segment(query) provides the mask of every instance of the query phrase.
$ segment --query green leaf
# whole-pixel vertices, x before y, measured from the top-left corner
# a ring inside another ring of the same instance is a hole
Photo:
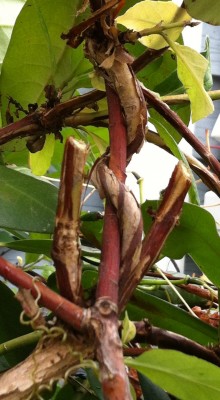
[[[179,7],[171,1],[166,2],[160,1],[155,2],[150,0],[146,0],[136,4],[132,7],[128,9],[124,15],[120,16],[116,19],[118,23],[123,25],[127,28],[139,32],[145,29],[149,29],[155,27],[159,24],[166,25],[173,22],[180,22],[189,21],[191,18],[184,9]],[[152,35],[143,37],[144,38],[139,39],[141,43],[150,48],[157,49],[163,48],[167,45],[165,40],[161,36],[157,34]],[[176,40],[179,36],[183,29],[183,26],[170,29],[164,31],[172,40]]]
[[[95,372],[91,369],[86,369],[88,380],[90,384],[91,388],[94,392],[94,393],[97,397],[100,400],[104,400],[101,384]]]
[[[191,169],[185,156],[174,139],[170,134],[166,127],[162,125],[159,121],[153,118],[149,118],[151,119],[149,120],[155,127],[160,136],[171,151],[174,156],[178,158],[176,159],[182,160],[186,167],[191,177],[192,182],[189,191],[190,201],[195,204],[199,205],[200,201],[196,184],[195,179],[191,171]]]
[[[168,42],[177,55],[177,70],[179,78],[182,82],[185,88],[191,102],[192,122],[195,122],[211,114],[214,110],[213,102],[205,90],[203,85],[204,83],[204,77],[208,67],[209,63],[202,55],[198,53],[193,49],[187,46],[183,46],[168,40]]]
[[[103,220],[98,219],[100,220],[89,221],[81,220],[80,229],[83,235],[86,239],[90,243],[94,246],[98,248],[101,248],[102,239],[103,221]]]
[[[160,387],[156,385],[146,376],[140,373],[138,373],[139,380],[141,387],[144,399],[145,400],[149,400],[147,399],[154,400],[170,400],[170,398],[165,391],[163,391]]]
[[[164,350],[156,349],[147,352],[136,358],[130,359],[126,359],[126,364],[130,367],[134,368],[146,376],[165,390],[178,398],[182,400],[189,400],[191,397],[194,400],[217,400],[220,396],[220,371],[218,367],[208,362],[198,358],[184,354],[174,350]]]
[[[220,5],[219,1],[213,1],[208,4],[207,5],[207,0],[184,0],[184,5],[190,15],[196,19],[206,22],[213,25],[220,25]]]
[[[139,320],[144,318],[148,318],[151,324],[170,331],[175,332],[206,346],[210,343],[217,344],[218,342],[218,333],[217,329],[192,316],[185,311],[165,301],[153,296],[141,289],[136,289],[132,301],[127,308],[130,318],[135,320]]]
[[[136,329],[134,324],[131,320],[130,322],[127,311],[125,312],[125,316],[122,322],[122,343],[125,344],[129,343],[135,336],[136,334]]]
[[[52,240],[51,239],[37,240],[32,240],[26,239],[28,240],[14,240],[10,242],[0,242],[0,247],[6,247],[19,251],[30,253],[40,254],[44,254],[50,257],[51,255]]]
[[[53,155],[55,143],[55,136],[52,134],[48,135],[46,135],[45,141],[43,149],[35,153],[30,153],[29,159],[30,165],[31,170],[33,174],[40,176],[45,174],[49,168],[51,164],[51,160]]]
[[[149,110],[150,116],[156,120],[160,123],[158,127],[158,133],[160,133],[159,130],[160,124],[166,128],[166,129],[178,144],[182,138],[178,131],[174,128],[172,126],[169,122],[167,122],[165,118],[160,115],[157,111],[152,108],[152,109]],[[171,106],[171,109],[177,113],[186,125],[188,125],[190,118],[190,109],[189,102],[188,104]]]
[[[201,55],[205,57],[208,61],[208,67],[205,74],[204,81],[204,87],[206,91],[211,90],[211,89],[213,85],[213,79],[211,69],[210,51],[210,42],[209,37],[206,37],[205,44],[205,48],[203,52],[201,52]]]
[[[11,34],[15,20],[21,9],[25,0],[1,0],[1,5],[0,26],[0,44],[1,42],[0,50],[0,69],[1,71],[1,67],[8,45],[10,40]]]
[[[0,226],[4,228],[27,231],[47,233],[52,233],[54,226],[56,205],[57,203],[57,195],[58,189],[54,186],[46,182],[13,170],[4,166],[0,166],[1,185],[0,198],[1,205],[0,212]]]
[[[203,208],[192,204],[184,203],[179,223],[175,227],[169,236],[162,250],[162,254],[174,259],[181,259],[184,255],[189,254],[204,273],[216,286],[220,287],[220,271],[219,267],[220,251],[220,238],[217,231],[215,221],[211,214]],[[147,211],[150,209],[156,210],[158,206],[158,201],[146,201],[142,207],[142,212],[144,223],[144,227],[145,233],[147,233],[152,223],[152,218]]]
[[[26,334],[32,331],[31,327],[26,325],[21,325],[19,322],[20,315],[22,311],[22,309],[18,301],[15,299],[14,294],[4,283],[0,281],[0,327],[1,325],[0,334],[0,344],[15,338]],[[4,355],[7,361],[11,367],[16,364],[22,360],[26,357],[30,350],[30,346],[26,346],[28,347],[22,349],[18,348],[12,352],[8,353]]]
[[[98,272],[94,270],[84,270],[82,274],[82,285],[84,290],[87,290],[91,288],[94,288],[97,283],[98,279]]]
[[[57,89],[63,89],[64,99],[71,97],[72,93],[82,84],[81,79],[83,77],[84,83],[84,87],[91,86],[89,77],[85,80],[85,76],[92,68],[91,63],[84,57],[83,44],[74,50],[65,43],[67,42],[61,39],[61,34],[68,31],[72,26],[80,21],[85,15],[76,18],[77,11],[81,6],[81,0],[76,0],[71,2],[68,0],[57,0],[55,4],[53,0],[27,0],[18,17],[15,24],[7,52],[2,66],[1,83],[2,105],[2,120],[5,121],[5,113],[8,101],[8,96],[11,96],[25,108],[31,103],[36,103],[40,104],[44,99],[44,89],[47,84],[54,84]]]

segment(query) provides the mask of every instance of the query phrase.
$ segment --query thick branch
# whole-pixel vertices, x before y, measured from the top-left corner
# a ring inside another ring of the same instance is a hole
[[[116,305],[118,302],[118,287],[120,258],[120,236],[117,213],[115,208],[108,197],[107,197],[105,212],[103,238],[101,263],[99,273],[99,280],[97,290],[97,298],[104,296],[109,297]],[[110,137],[110,155],[109,166],[121,182],[125,182],[126,154],[126,147],[127,143],[126,138],[126,131],[125,124],[121,109],[120,103],[117,95],[107,84],[107,96],[109,111],[109,119],[110,123],[109,127]]]
[[[120,233],[117,212],[109,197],[106,201],[103,235],[102,254],[96,295],[97,299],[95,307],[92,311],[92,315],[91,322],[94,328],[98,342],[97,349],[97,358],[100,364],[100,371],[103,393],[106,399],[130,399],[130,393],[128,381],[123,360],[122,344],[121,344],[118,332],[118,318],[117,314],[119,273],[120,263],[120,253],[121,249],[120,242]],[[115,175],[121,182],[125,182],[126,155],[127,141],[125,124],[118,96],[110,86],[106,83],[106,89],[109,113],[110,155],[109,166]]]
[[[26,400],[31,397],[34,398],[41,392],[46,389],[52,390],[52,384],[62,378],[67,379],[69,372],[74,372],[74,366],[78,369],[82,359],[94,358],[94,343],[87,338],[77,337],[69,334],[67,340],[62,341],[60,337],[55,339],[43,338],[40,341],[35,351],[24,361],[0,376],[0,399],[5,400]]]
[[[88,105],[94,106],[95,102],[105,97],[105,93],[95,90],[87,94],[75,97],[65,102],[58,104],[51,109],[41,107],[33,113],[25,117],[20,120],[10,124],[0,129],[0,145],[8,142],[18,137],[40,136],[47,133],[52,132],[58,132],[65,124],[65,117],[71,115],[74,111],[85,107]]]

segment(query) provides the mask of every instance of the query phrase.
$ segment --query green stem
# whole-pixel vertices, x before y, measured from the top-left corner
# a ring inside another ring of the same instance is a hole
[[[185,306],[188,310],[190,314],[196,318],[198,318],[194,312],[193,312],[191,308],[185,300],[177,290],[173,284],[171,282],[166,276],[160,268],[156,267],[156,271],[160,273],[163,278],[164,278],[166,282],[173,290]]]
[[[167,104],[171,105],[173,104],[177,104],[185,102],[189,102],[189,96],[186,94],[181,94],[177,95],[171,95],[161,96],[161,100]],[[215,90],[211,91],[207,91],[208,94],[212,100],[220,100],[220,90]]]
[[[1,344],[0,345],[0,355],[2,355],[15,350],[18,348],[24,347],[28,345],[35,344],[36,344],[42,335],[42,331],[38,331],[38,330],[25,335],[23,335],[21,336],[5,342]]]
[[[168,23],[169,24],[162,24],[162,20],[160,23],[150,28],[145,29],[138,32],[136,31],[127,31],[121,35],[123,39],[122,40],[122,41],[127,42],[135,42],[139,39],[145,36],[148,36],[154,34],[159,34],[163,35],[163,31],[178,28],[183,28],[187,26],[189,26],[193,27],[199,24],[198,23],[198,22],[185,21]]]
[[[166,285],[168,284],[167,281],[158,279],[143,279],[140,284],[141,286],[144,285],[146,286],[151,285],[157,286],[156,285],[162,286],[160,285]],[[184,277],[184,278],[177,280],[170,280],[168,281],[174,285],[178,285],[187,284],[188,282],[188,277]]]

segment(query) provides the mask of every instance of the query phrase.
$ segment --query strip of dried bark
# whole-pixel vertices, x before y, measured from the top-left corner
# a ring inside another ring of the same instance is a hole
[[[125,116],[125,120],[127,128],[127,160],[129,160],[134,153],[139,151],[143,144],[144,140],[145,129],[147,118],[146,106],[141,88],[132,70],[131,65],[134,59],[119,45],[115,48],[115,42],[110,40],[106,44],[105,40],[99,43],[95,39],[88,39],[86,43],[86,50],[87,56],[94,65],[99,67],[100,73],[104,75],[104,77],[110,86],[115,90],[119,97],[122,108]],[[107,56],[112,47],[114,50],[111,55]]]
[[[134,271],[139,261],[141,249],[141,241],[143,229],[141,210],[135,198],[128,188],[117,179],[115,175],[113,175],[110,169],[102,162],[98,163],[93,173],[92,178],[100,192],[100,195],[109,199],[117,211],[117,214],[120,222],[121,236],[121,247],[120,278],[123,274],[127,277],[133,271]]]
[[[82,304],[81,275],[81,264],[79,242],[79,221],[84,169],[86,157],[88,152],[87,146],[84,142],[80,142],[69,136],[66,142],[62,167],[60,187],[58,198],[58,203],[52,250],[52,256],[56,270],[57,283],[60,290],[61,295],[76,304]]]
[[[144,239],[142,243],[142,249],[139,263],[128,279],[128,273],[121,276],[119,285],[120,291],[119,290],[120,296],[119,308],[121,311],[126,304],[135,288],[149,268],[150,268],[158,257],[169,234],[178,222],[184,199],[187,193],[191,183],[190,176],[184,164],[180,161],[175,168],[159,208],[155,216],[154,222],[149,232]]]
[[[62,342],[61,338],[55,338],[55,339],[42,337],[36,349],[31,355],[18,365],[11,369],[0,375],[0,400],[26,400],[32,398],[36,398],[37,394],[48,388],[52,389],[52,384],[62,378],[68,379],[67,378],[70,372],[74,373],[74,365],[78,369],[82,359],[92,359],[94,356],[94,343],[86,337],[79,336],[77,337],[71,334],[69,334],[66,340]]]

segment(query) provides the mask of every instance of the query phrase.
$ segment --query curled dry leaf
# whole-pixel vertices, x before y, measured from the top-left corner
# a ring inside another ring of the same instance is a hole
[[[98,189],[101,196],[109,199],[114,206],[116,208],[119,220],[121,233],[121,274],[126,270],[130,272],[134,270],[139,260],[141,248],[141,241],[143,228],[142,223],[142,217],[140,208],[132,192],[122,183],[121,183],[107,166],[104,160],[101,160],[94,169],[92,175],[92,180]]]

